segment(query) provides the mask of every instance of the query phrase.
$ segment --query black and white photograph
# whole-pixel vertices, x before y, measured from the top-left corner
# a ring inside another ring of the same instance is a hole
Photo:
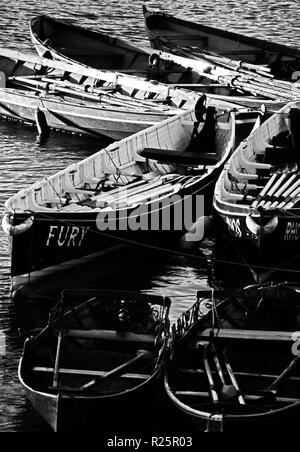
[[[7,1],[1,5],[0,63],[0,432],[37,433],[97,433],[99,450],[192,449],[199,446],[202,433],[245,432],[297,432],[300,417],[300,0],[189,0],[73,0]]]

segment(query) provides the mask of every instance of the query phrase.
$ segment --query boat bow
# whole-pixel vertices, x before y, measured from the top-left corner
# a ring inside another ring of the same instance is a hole
[[[276,215],[265,225],[259,225],[255,220],[251,214],[246,217],[246,224],[250,232],[257,237],[260,237],[266,235],[271,235],[277,228],[279,224],[279,220],[277,215]]]
[[[34,216],[32,215],[26,219],[21,223],[17,225],[13,225],[13,217],[11,214],[7,213],[3,216],[2,223],[2,228],[6,235],[11,236],[17,236],[22,234],[29,230],[33,225],[34,223]]]

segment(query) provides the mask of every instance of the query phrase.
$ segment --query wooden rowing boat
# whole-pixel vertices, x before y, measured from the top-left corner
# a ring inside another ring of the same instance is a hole
[[[244,123],[242,113],[230,112],[202,105],[202,110],[190,110],[113,144],[93,155],[17,193],[6,202],[6,212],[2,224],[4,230],[12,239],[12,267],[13,287],[32,281],[35,277],[47,275],[48,271],[57,271],[60,263],[65,269],[68,261],[72,265],[95,255],[103,254],[122,244],[151,241],[162,236],[167,240],[179,235],[191,227],[197,215],[202,214],[205,203],[195,195],[207,195],[213,192],[214,184],[224,165],[234,149],[237,129],[247,134],[255,122],[255,118],[249,122],[248,112]],[[211,210],[211,195],[206,199],[206,209]],[[183,218],[183,206],[187,209]]]
[[[197,23],[177,18],[165,13],[150,11],[144,6],[143,9],[144,13],[146,30],[153,48],[167,52],[177,53],[181,55],[185,54],[190,58],[196,58],[203,56],[203,52],[209,52],[213,55],[240,61],[256,65],[266,65],[271,69],[274,76],[281,79],[296,81],[300,74],[300,50],[297,48],[271,42],[207,26],[201,23]]]
[[[232,432],[243,431],[252,432],[291,431],[296,430],[300,409],[299,336],[300,291],[299,284],[272,284],[264,286],[254,286],[234,291],[225,291],[198,292],[196,304],[180,318],[173,329],[169,358],[167,362],[164,380],[166,392],[172,404],[193,422],[200,431],[217,432]]]
[[[162,83],[150,81],[137,77],[116,72],[103,71],[84,66],[72,65],[62,62],[5,49],[0,49],[1,98],[0,105],[0,117],[9,118],[31,124],[36,124],[43,133],[50,128],[94,136],[106,136],[112,139],[121,139],[178,114],[180,111],[192,108],[202,95],[182,89],[175,89]],[[231,106],[229,102],[223,102],[224,106]]]
[[[216,185],[214,200],[214,209],[229,234],[239,242],[240,246],[244,245],[249,248],[263,260],[269,260],[274,264],[275,260],[292,257],[300,254],[298,247],[300,232],[300,212],[299,205],[300,195],[299,160],[300,142],[300,102],[295,102],[287,105],[265,122],[246,139],[236,150],[224,169]]]
[[[157,45],[155,38],[152,41],[152,45],[171,53],[174,62],[186,67],[190,67],[196,72],[211,79],[215,83],[219,83],[223,85],[228,86],[240,93],[243,100],[243,94],[255,96],[259,96],[260,100],[265,99],[270,99],[273,101],[281,101],[286,103],[298,99],[300,95],[300,89],[298,84],[294,83],[299,74],[299,51],[296,57],[292,51],[291,61],[286,62],[286,55],[276,53],[274,57],[273,53],[269,59],[260,64],[246,61],[243,59],[234,59],[222,54],[217,53],[211,49],[195,48],[192,46],[184,47],[173,44],[163,37]],[[171,17],[171,24],[166,25],[167,33],[177,27],[172,24],[177,20]],[[147,29],[148,17],[147,10],[144,8],[146,27]],[[220,40],[220,45],[223,49],[226,40],[224,37]],[[179,20],[181,33],[186,28]],[[158,25],[165,15],[158,15]],[[215,35],[210,39],[214,41],[216,37]],[[286,72],[286,65],[289,67]],[[235,39],[239,39],[237,35]],[[232,46],[232,38],[230,41]]]
[[[98,431],[100,422],[103,429],[111,428],[110,422],[115,423],[119,418],[125,425],[127,421],[124,411],[130,405],[132,415],[142,401],[146,403],[153,403],[153,392],[160,375],[164,359],[169,331],[169,322],[168,318],[171,301],[165,297],[119,291],[97,290],[63,291],[60,302],[51,312],[47,326],[37,336],[26,339],[22,357],[19,364],[19,378],[27,397],[34,407],[55,432],[78,431]]]
[[[31,39],[38,53],[42,57],[50,57],[54,59],[60,59],[71,64],[77,62],[97,69],[138,74],[144,76],[151,72],[149,61],[150,52],[143,50],[120,39],[106,34],[88,29],[44,15],[40,15],[31,19],[29,25],[30,29]]]
[[[153,57],[154,52],[146,48],[141,48],[121,39],[101,32],[88,29],[44,15],[40,15],[30,20],[30,29],[31,39],[40,57],[47,57],[64,61],[70,64],[80,64],[102,70],[126,73],[152,80],[158,80],[165,83],[194,84],[200,83],[202,79],[199,74],[169,60],[164,59],[163,55]]]
[[[255,108],[265,103],[268,110],[277,111],[280,107],[280,102],[286,102],[286,98],[281,99],[278,92],[274,98],[269,99],[267,95],[269,90],[266,88],[262,90],[264,96],[258,96],[255,90],[255,97],[248,97],[241,95],[241,90],[227,82],[221,83],[217,78],[224,75],[224,70],[219,71],[215,80],[211,78],[212,74],[207,70],[207,62],[196,64],[190,57],[186,58],[176,56],[162,51],[158,52],[152,51],[146,48],[140,48],[114,37],[87,29],[43,15],[33,18],[30,22],[30,29],[32,41],[39,55],[73,64],[78,64],[112,72],[120,72],[134,75],[148,79],[155,79],[173,86],[207,93],[215,99],[221,100]]]

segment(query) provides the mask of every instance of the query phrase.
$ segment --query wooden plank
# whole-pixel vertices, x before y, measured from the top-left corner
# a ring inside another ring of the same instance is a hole
[[[181,39],[185,39],[189,40],[194,39],[201,40],[205,42],[208,40],[208,36],[204,36],[199,34],[195,34],[195,35],[189,33],[185,34],[180,34],[176,32],[173,34],[163,34],[163,38],[170,38]]]
[[[228,84],[221,84],[217,83],[213,84],[187,83],[173,83],[175,84],[171,84],[168,86],[183,88],[193,88],[191,89],[198,88],[206,89],[213,88],[228,88]]]
[[[265,52],[261,49],[237,49],[237,50],[230,49],[228,50],[218,50],[215,52],[221,55],[255,55],[255,56],[263,54]]]
[[[154,93],[159,94],[165,98],[173,98],[179,100],[185,100],[187,104],[186,108],[193,108],[195,104],[203,94],[182,89],[177,89],[163,83],[157,82],[150,82],[142,78],[124,74],[119,72],[113,71],[98,70],[82,64],[72,64],[59,60],[53,60],[35,55],[31,54],[25,54],[21,52],[4,48],[0,48],[1,57],[6,57],[18,62],[30,63],[34,65],[56,69],[64,73],[75,74],[100,80],[117,85],[139,90],[149,93]],[[160,56],[163,60],[177,63],[185,69],[188,63],[185,58],[179,57],[175,55],[171,55],[165,52],[160,52]],[[229,99],[223,102],[222,108],[229,110],[233,108],[240,108],[240,106]],[[213,104],[215,96],[207,93],[207,97]],[[194,63],[199,65],[201,63],[190,60]],[[149,51],[146,52],[150,55]]]
[[[192,102],[190,103],[197,101],[202,94],[194,93],[186,91],[175,90],[168,86],[161,83],[152,83],[140,78],[129,75],[125,75],[117,72],[100,70],[79,64],[70,64],[63,61],[53,60],[30,54],[25,54],[21,52],[7,49],[5,48],[0,48],[0,52],[1,56],[17,61],[25,62],[59,70],[63,72],[72,73],[105,81],[110,83],[122,85],[149,92],[153,92],[158,94],[162,94],[166,97],[169,96],[177,98],[183,98]]]
[[[215,165],[219,160],[216,154],[206,153],[194,153],[188,152],[163,149],[150,148],[146,148],[139,154],[146,158],[175,164],[196,165]]]
[[[63,336],[62,331],[60,331],[58,337],[57,347],[56,354],[54,371],[53,378],[53,386],[55,389],[58,385],[59,370],[60,362],[61,351]]]
[[[173,393],[177,396],[198,397],[204,397],[208,398],[209,396],[209,392],[191,391],[176,391]],[[280,397],[276,397],[276,402],[281,403],[293,403],[300,402],[300,400],[296,398]],[[244,396],[247,402],[248,401],[256,401],[263,400],[264,396],[263,394],[261,395],[248,395],[248,394]]]
[[[207,398],[209,397],[209,393],[208,392],[190,391],[176,391],[175,394],[177,396],[198,397],[203,397]]]
[[[212,336],[212,329],[206,329],[198,336],[201,337],[217,339],[232,339],[251,340],[274,341],[278,341],[293,342],[293,332],[275,331],[248,330],[222,329],[218,330],[215,336]]]
[[[254,378],[259,379],[274,380],[278,378],[278,373],[277,375],[273,374],[269,374],[250,372],[243,372],[235,371],[235,375],[239,377],[246,378]],[[191,375],[199,375],[204,374],[204,370],[203,369],[199,369],[177,368],[177,370],[184,374]],[[292,381],[298,383],[300,382],[300,377],[290,377],[289,381]],[[215,371],[213,371],[214,375]]]
[[[131,342],[135,342],[151,344],[155,342],[155,336],[151,335],[143,334],[139,334],[128,332],[121,332],[109,330],[92,329],[90,330],[72,329],[65,331],[64,335],[70,337],[82,339],[97,339],[114,341]]]
[[[97,376],[101,377],[107,373],[103,371],[90,370],[82,369],[76,369],[60,368],[59,370],[59,374],[71,375],[86,376]],[[126,373],[121,375],[120,374],[120,378],[134,379],[147,380],[151,376],[147,374]],[[55,370],[53,368],[49,367],[34,366],[30,371],[39,372],[51,373]]]

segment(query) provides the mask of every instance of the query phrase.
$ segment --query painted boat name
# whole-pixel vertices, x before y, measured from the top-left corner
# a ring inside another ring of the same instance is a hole
[[[71,226],[63,226],[51,225],[49,228],[48,239],[47,237],[46,246],[48,247],[53,245],[54,243],[60,247],[81,247],[84,239],[89,229],[85,227]]]
[[[300,238],[300,223],[296,222],[288,222],[285,233],[284,241],[298,241]]]
[[[229,228],[229,229],[233,231],[237,237],[241,238],[242,237],[242,233],[240,221],[239,219],[231,218],[226,218],[226,222]]]

